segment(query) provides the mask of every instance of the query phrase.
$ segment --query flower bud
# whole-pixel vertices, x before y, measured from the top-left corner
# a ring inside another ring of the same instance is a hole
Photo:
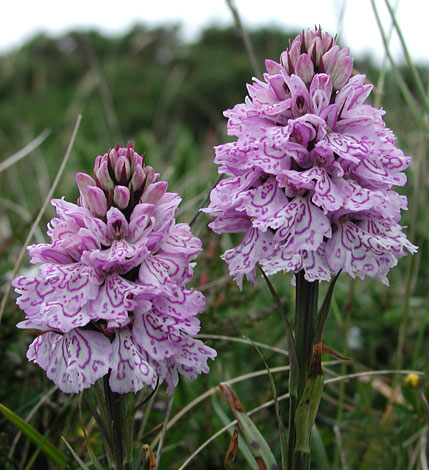
[[[78,186],[81,195],[84,197],[86,188],[89,186],[96,186],[96,183],[93,178],[88,175],[84,173],[77,173],[76,176],[76,182]]]
[[[106,214],[108,208],[107,204],[107,200],[103,190],[95,186],[88,186],[85,191],[85,195],[84,197],[87,207],[95,216],[100,218],[104,218]]]
[[[120,155],[117,159],[115,163],[114,169],[115,177],[118,183],[122,185],[126,185],[128,182],[130,171],[130,163],[128,159],[124,156]]]
[[[295,72],[303,81],[307,86],[311,81],[314,74],[314,67],[312,62],[308,54],[304,53],[305,54],[301,54],[297,60],[295,67]]]
[[[308,50],[308,54],[315,66],[317,67],[319,66],[320,60],[323,54],[323,48],[321,38],[316,36],[311,43]]]
[[[165,193],[169,183],[161,181],[161,182],[154,183],[148,186],[145,190],[140,198],[140,203],[146,203],[153,204],[157,202]]]
[[[342,88],[346,84],[350,77],[353,69],[353,58],[347,56],[338,60],[334,71],[332,75],[332,81],[334,90],[338,90]]]
[[[141,165],[140,165],[138,166],[137,166],[134,172],[130,182],[128,186],[131,192],[136,192],[141,189],[143,189],[145,183],[146,177],[146,175]]]
[[[108,168],[108,164],[107,160],[104,160],[101,164],[97,171],[95,169],[95,174],[98,185],[99,186],[106,191],[112,190],[114,187],[114,183],[110,175]]]
[[[321,60],[321,64],[323,64],[323,70],[319,71],[330,75],[334,72],[339,52],[339,47],[335,45],[330,49],[323,55]]]
[[[114,202],[119,209],[124,209],[128,206],[130,199],[130,191],[127,187],[123,186],[115,186],[114,188],[113,199]]]
[[[145,186],[147,187],[152,184],[155,180],[155,174],[153,168],[149,166],[148,166],[144,168],[144,172],[146,176],[146,182]]]

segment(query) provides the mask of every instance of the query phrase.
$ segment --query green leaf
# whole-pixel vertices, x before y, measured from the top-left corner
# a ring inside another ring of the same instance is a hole
[[[74,458],[82,469],[83,470],[89,470],[89,468],[80,458],[71,446],[63,436],[61,436],[62,439],[72,454]]]
[[[326,294],[322,305],[318,313],[316,323],[316,329],[315,336],[313,342],[316,343],[321,341],[322,336],[323,332],[327,319],[330,309],[334,288],[337,280],[341,272],[341,269],[334,277],[331,281],[328,290]]]
[[[288,459],[287,450],[287,444],[286,433],[282,417],[280,411],[278,400],[278,396],[276,388],[274,379],[270,369],[262,353],[258,347],[253,341],[248,338],[246,338],[255,348],[264,363],[266,369],[269,377],[275,408],[277,423],[280,435],[281,452],[282,466],[283,470],[287,470],[287,463]]]
[[[41,451],[52,460],[60,467],[64,467],[66,464],[66,456],[63,454],[48,441],[46,441],[46,437],[41,434],[33,427],[22,418],[14,413],[14,412],[2,404],[0,402],[0,412],[28,438],[38,447],[40,447]]]
[[[312,439],[312,455],[316,463],[317,461],[317,466],[318,470],[330,470],[331,468],[328,461],[326,450],[317,427],[315,423],[312,427],[312,433],[311,431]]]
[[[251,452],[245,441],[240,440],[239,443],[239,449],[248,463],[252,470],[258,470],[257,464],[256,464]],[[222,408],[219,402],[213,394],[212,399],[212,405],[215,412],[224,426],[228,425],[230,422],[230,420]],[[233,429],[231,428],[227,430],[232,437],[233,434]]]
[[[237,396],[231,387],[224,383],[219,385],[220,390],[224,393],[237,420],[242,436],[249,447],[255,460],[258,464],[260,468],[266,468],[271,470],[280,469],[267,443],[253,422],[245,412]],[[265,467],[261,466],[263,463]]]
[[[310,454],[310,443],[312,428],[316,417],[322,394],[324,381],[321,365],[322,343],[319,343],[313,346],[313,353],[308,376],[305,385],[303,393],[298,405],[295,416],[295,426],[296,432],[295,451]]]

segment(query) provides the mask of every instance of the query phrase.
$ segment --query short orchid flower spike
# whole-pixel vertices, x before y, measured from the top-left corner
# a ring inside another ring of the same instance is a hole
[[[241,245],[225,252],[223,256],[240,288],[244,275],[252,282],[256,281],[255,266],[259,263],[267,275],[282,271],[296,273],[303,270],[306,281],[328,280],[341,270],[353,277],[379,277],[386,285],[388,270],[397,264],[397,259],[406,255],[405,248],[412,253],[418,249],[408,241],[399,223],[401,210],[407,209],[407,199],[392,189],[394,185],[401,186],[406,183],[405,171],[410,161],[395,144],[395,137],[382,120],[384,112],[364,103],[372,89],[364,75],[352,75],[353,61],[347,48],[340,49],[330,35],[318,28],[305,31],[293,40],[278,62],[267,60],[264,81],[255,78],[253,84],[248,86],[249,95],[244,102],[225,112],[228,122],[228,133],[238,139],[216,147],[215,163],[220,165],[219,172],[227,176],[212,190],[210,206],[205,211],[216,218],[209,226],[217,233],[244,233]]]
[[[167,192],[167,182],[157,181],[159,176],[151,167],[144,165],[144,156],[136,153],[131,143],[126,148],[119,146],[96,158],[93,177],[79,172],[76,177],[80,195],[77,205],[58,198],[52,201],[57,213],[48,226],[49,243],[32,245],[28,248],[32,263],[41,263],[38,277],[17,277],[12,283],[19,295],[17,303],[27,316],[17,327],[41,331],[29,347],[26,357],[39,365],[64,393],[75,393],[90,386],[108,373],[111,391],[121,393],[136,392],[146,385],[152,387],[166,379],[169,394],[177,386],[179,373],[190,380],[208,371],[207,360],[216,356],[215,351],[192,337],[201,330],[197,314],[204,311],[205,299],[201,293],[185,286],[192,277],[195,263],[191,262],[201,251],[201,241],[191,233],[188,224],[175,222],[175,213],[181,200],[178,194]]]

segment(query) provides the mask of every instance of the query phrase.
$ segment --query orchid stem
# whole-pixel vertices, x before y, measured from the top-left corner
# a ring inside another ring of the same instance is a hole
[[[312,282],[305,280],[304,275],[304,270],[296,274],[296,299],[295,322],[295,341],[297,360],[300,369],[296,372],[291,370],[290,378],[297,380],[297,384],[290,384],[291,398],[289,412],[289,450],[288,454],[289,462],[289,469],[298,470],[310,470],[310,454],[306,454],[295,450],[296,437],[302,430],[296,428],[295,423],[295,416],[298,404],[303,394],[312,355],[313,343],[315,337],[317,317],[317,312],[318,290],[319,285],[318,281]],[[292,394],[293,389],[297,390],[297,395]]]
[[[130,470],[131,468],[129,461],[131,456],[127,455],[125,423],[126,422],[125,403],[125,398],[123,394],[116,393],[111,390],[109,384],[109,378],[110,374],[104,376],[104,392],[105,396],[109,430],[111,435],[112,440],[113,462],[109,462],[114,470]]]

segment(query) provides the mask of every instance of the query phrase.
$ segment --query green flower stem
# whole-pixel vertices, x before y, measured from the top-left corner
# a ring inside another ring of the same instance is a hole
[[[130,437],[126,429],[126,415],[125,396],[122,394],[116,393],[111,390],[109,384],[109,378],[110,374],[104,376],[104,390],[108,422],[107,424],[112,441],[113,462],[109,462],[112,469],[117,470],[131,470],[131,465],[130,461],[131,457],[129,447],[127,443]]]
[[[310,454],[305,453],[295,450],[296,440],[297,435],[303,433],[304,431],[295,427],[295,417],[298,404],[303,394],[312,355],[312,348],[316,330],[317,312],[318,290],[319,283],[306,281],[304,278],[304,272],[302,271],[296,275],[296,298],[295,321],[295,338],[296,352],[298,365],[297,370],[292,370],[292,363],[291,365],[290,384],[291,396],[289,412],[289,437],[288,468],[296,470],[309,470],[310,466]],[[296,395],[291,392],[296,389]]]

